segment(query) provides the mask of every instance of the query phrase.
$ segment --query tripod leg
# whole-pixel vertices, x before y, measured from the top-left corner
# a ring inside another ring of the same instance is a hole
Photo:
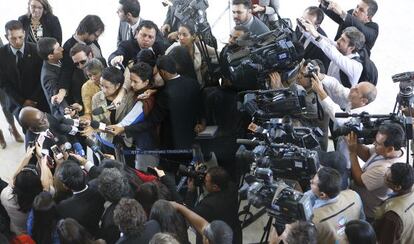
[[[261,238],[260,243],[260,244],[265,243],[269,242],[268,241],[269,236],[271,227],[272,225],[273,217],[270,216],[266,225],[264,228],[264,231]],[[264,241],[266,242],[263,242]]]

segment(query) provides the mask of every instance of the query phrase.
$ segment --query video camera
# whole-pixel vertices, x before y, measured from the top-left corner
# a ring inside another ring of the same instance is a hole
[[[371,115],[366,112],[363,112],[359,114],[337,113],[335,115],[336,118],[347,118],[351,117],[352,118],[342,126],[337,127],[333,133],[334,137],[348,135],[352,131],[356,133],[358,139],[358,143],[363,144],[369,145],[374,143],[376,135],[378,131],[380,126],[385,123],[396,123],[402,126],[405,130],[407,139],[412,139],[413,131],[412,126],[412,122],[408,120],[404,116],[399,116],[395,113],[391,113],[387,115]]]
[[[176,18],[178,18],[181,22],[182,23],[191,24],[189,25],[194,26],[198,29],[200,25],[203,25],[207,23],[205,12],[209,5],[207,0],[177,0],[173,2],[176,4],[176,10],[174,14]]]
[[[244,166],[249,165],[251,173],[258,168],[269,168],[275,177],[290,179],[298,181],[302,189],[306,190],[310,188],[309,182],[312,176],[316,173],[319,166],[319,159],[316,151],[298,147],[290,144],[277,144],[273,143],[269,144],[262,142],[252,141],[243,139],[239,139],[236,141],[240,144],[250,145],[256,144],[253,150],[249,150],[243,145],[241,145],[236,153],[236,160],[239,165]]]
[[[282,76],[288,72],[294,70],[303,58],[303,50],[298,49],[299,46],[294,44],[293,40],[297,40],[294,33],[290,28],[282,28],[284,27],[256,36],[253,35],[246,39],[242,40],[237,40],[237,45],[241,46],[241,49],[237,49],[234,53],[230,53],[227,57],[229,65],[230,78],[233,84],[237,87],[244,87],[248,89],[263,89],[267,88],[265,81],[269,73],[276,71],[282,73]]]
[[[400,106],[404,107],[411,108],[413,107],[414,99],[413,93],[414,89],[414,72],[405,72],[397,74],[396,74],[392,76],[392,79],[394,83],[400,82],[399,85],[400,90],[398,95],[397,96],[397,103],[401,105]]]
[[[305,99],[306,95],[306,91],[304,89],[300,89],[299,86],[292,85],[290,88],[285,88],[273,90],[261,90],[245,91],[238,94],[244,94],[244,102],[241,110],[246,111],[249,115],[253,117],[264,118],[264,119],[269,118],[282,117],[288,115],[293,115],[298,116],[306,111],[306,103]]]
[[[248,190],[247,196],[249,203],[258,208],[265,207],[269,216],[274,217],[276,224],[283,226],[286,224],[299,220],[310,221],[313,214],[312,205],[308,196],[300,192],[295,190],[282,181],[273,182],[272,170],[264,168],[257,168],[253,174],[256,178],[256,182],[251,184]]]

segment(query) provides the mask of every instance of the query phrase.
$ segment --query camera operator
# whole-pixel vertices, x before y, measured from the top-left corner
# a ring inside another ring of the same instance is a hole
[[[413,221],[414,217],[414,210],[413,206],[414,198],[414,192],[412,188],[414,181],[414,171],[411,165],[404,163],[394,163],[387,171],[384,177],[384,182],[393,192],[389,198],[377,209],[376,214],[375,228],[378,238],[379,243],[395,243],[399,242],[404,243],[414,243],[414,235],[412,234],[414,230],[414,225]]]
[[[302,32],[311,40],[311,42],[321,49],[324,53],[331,61],[328,69],[327,74],[336,78],[345,86],[349,88],[356,85],[358,83],[363,72],[363,64],[357,60],[360,56],[358,52],[364,47],[365,39],[364,34],[354,27],[349,27],[344,30],[341,37],[335,42],[319,34],[315,26],[307,20],[302,19],[300,22],[304,28],[301,27]]]
[[[351,188],[358,192],[364,204],[364,209],[368,220],[372,220],[374,217],[374,211],[375,207],[379,206],[381,202],[385,200],[391,192],[384,180],[384,176],[388,168],[394,163],[404,161],[405,159],[405,151],[403,148],[405,137],[404,129],[398,123],[384,123],[378,130],[373,147],[370,147],[357,143],[357,136],[353,131],[348,135],[347,140],[351,164],[351,171],[353,183]],[[362,169],[358,161],[358,157],[366,163],[363,165]]]
[[[321,167],[311,181],[311,190],[310,190],[304,194],[310,195],[313,206],[313,217],[312,221],[315,225],[318,233],[318,243],[335,243],[335,241],[342,240],[344,239],[344,231],[346,222],[353,220],[364,219],[365,217],[362,207],[362,203],[360,198],[357,193],[351,190],[347,190],[341,191],[341,176],[337,170],[329,167]]]
[[[244,26],[248,29],[251,34],[255,35],[259,35],[267,32],[270,31],[268,27],[258,18],[252,14],[252,1],[250,0],[233,0],[232,3],[232,7],[233,19],[236,25],[240,25]]]
[[[222,167],[213,167],[208,169],[204,179],[204,186],[206,193],[205,197],[195,205],[197,196],[194,181],[194,179],[189,178],[188,183],[188,189],[185,201],[186,205],[193,209],[195,213],[196,213],[210,222],[214,220],[221,220],[227,223],[232,228],[234,243],[241,243],[242,237],[241,227],[238,218],[238,214],[237,191],[233,185],[231,185],[227,172]],[[201,243],[200,235],[197,237],[197,243]]]
[[[334,40],[338,40],[341,36],[344,29],[350,26],[354,26],[363,33],[366,39],[365,46],[369,53],[378,37],[378,24],[372,21],[373,17],[377,11],[378,5],[375,0],[361,0],[358,4],[355,9],[348,10],[347,12],[342,9],[338,2],[334,1],[320,0],[321,3],[319,7],[333,20],[339,24],[338,30]]]

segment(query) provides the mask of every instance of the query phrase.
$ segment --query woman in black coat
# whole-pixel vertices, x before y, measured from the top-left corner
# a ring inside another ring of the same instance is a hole
[[[62,32],[60,23],[58,18],[54,15],[51,7],[47,0],[29,0],[28,5],[28,10],[27,14],[20,16],[18,20],[23,24],[24,29],[26,33],[26,39],[28,42],[37,43],[38,40],[43,37],[51,37],[56,38],[59,43],[62,43]]]

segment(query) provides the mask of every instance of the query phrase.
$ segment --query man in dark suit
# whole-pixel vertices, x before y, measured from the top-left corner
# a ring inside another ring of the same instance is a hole
[[[69,160],[64,162],[63,162],[54,175],[63,183],[66,188],[70,189],[73,193],[73,196],[60,202],[57,206],[58,215],[62,218],[72,218],[78,221],[90,233],[96,238],[99,230],[99,222],[104,210],[104,199],[97,190],[87,185],[84,173],[78,163]]]
[[[63,46],[64,51],[63,56],[61,68],[61,72],[58,85],[58,93],[52,97],[52,103],[56,104],[60,104],[67,95],[67,102],[71,104],[74,102],[70,92],[72,88],[72,79],[76,71],[76,67],[74,63],[70,54],[70,50],[75,44],[79,43],[87,45],[91,47],[94,58],[102,58],[102,54],[100,46],[98,42],[98,38],[104,31],[104,25],[102,21],[99,16],[93,15],[87,15],[79,24],[77,28],[76,32],[71,38],[67,40]]]
[[[159,32],[157,27],[154,22],[150,21],[141,21],[135,33],[135,39],[126,40],[121,42],[118,47],[116,51],[111,54],[108,59],[108,63],[111,65],[115,65],[121,63],[126,67],[131,60],[135,62],[136,56],[141,49],[150,49],[154,52],[156,56],[163,55],[165,52],[165,48],[162,40],[158,40],[157,32]]]
[[[12,112],[17,116],[21,107],[30,106],[38,108],[43,111],[48,112],[49,108],[40,83],[40,74],[42,63],[42,61],[37,53],[36,47],[34,44],[25,42],[25,33],[22,24],[18,21],[13,20],[6,23],[5,27],[6,31],[6,37],[10,43],[0,48],[0,79],[4,90],[10,98],[10,103],[7,109]]]
[[[364,34],[366,41],[365,46],[369,54],[378,36],[379,28],[378,24],[372,21],[373,17],[377,11],[378,7],[376,0],[361,0],[358,4],[356,8],[346,11],[342,10],[341,6],[335,1],[328,1],[329,5],[321,4],[319,7],[333,20],[339,24],[338,30],[334,40],[338,40],[341,36],[344,29],[351,26],[355,27]]]
[[[222,220],[232,228],[233,232],[233,243],[242,243],[242,233],[240,223],[238,219],[238,196],[236,188],[231,184],[227,173],[222,167],[213,167],[208,169],[205,177],[204,178],[204,187],[207,193],[203,199],[196,204],[197,195],[193,179],[190,179],[188,183],[188,190],[185,202],[188,207],[193,209],[194,212],[210,222],[214,220]],[[197,243],[201,243],[200,237],[198,234]]]
[[[304,59],[317,59],[321,60],[326,70],[329,66],[330,60],[324,53],[320,48],[315,45],[308,39],[302,34],[298,26],[295,31],[297,35],[299,41],[303,44],[305,52],[304,55]],[[324,19],[324,15],[323,11],[319,8],[315,6],[311,6],[306,9],[305,10],[302,17],[305,20],[313,24],[317,29],[318,33],[324,36],[327,36],[324,30],[320,26]]]
[[[233,19],[236,25],[240,25],[244,26],[248,29],[251,34],[255,35],[259,35],[270,31],[270,29],[258,18],[252,14],[252,1],[250,0],[233,0],[232,3],[232,7]]]
[[[140,3],[136,0],[120,0],[119,3],[120,4],[117,11],[118,16],[120,20],[119,31],[118,29],[117,47],[123,41],[127,40],[134,39],[134,34],[139,25],[142,20],[139,15],[140,15]]]
[[[63,49],[55,38],[48,37],[44,37],[39,40],[37,44],[37,50],[40,57],[44,60],[41,72],[41,84],[46,98],[49,105],[50,109],[52,115],[64,115],[64,109],[69,105],[64,101],[58,105],[52,103],[51,97],[57,93],[57,85],[60,73],[61,67],[61,60],[63,56]]]

